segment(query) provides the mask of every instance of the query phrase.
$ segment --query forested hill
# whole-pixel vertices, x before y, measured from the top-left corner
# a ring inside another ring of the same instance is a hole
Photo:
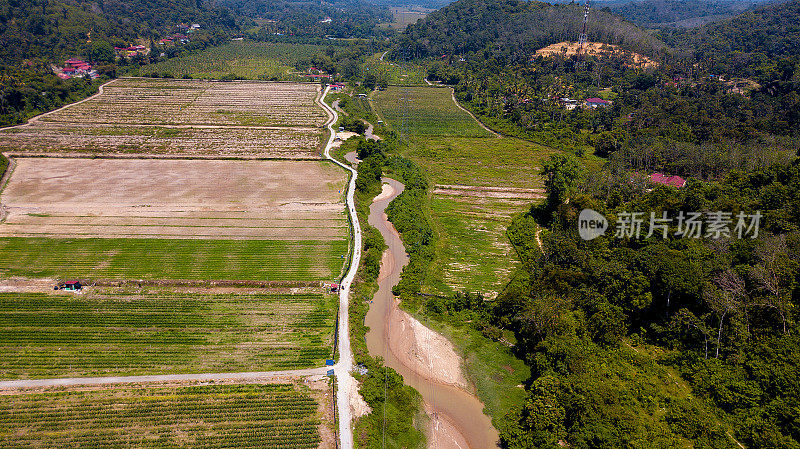
[[[692,31],[671,35],[664,33],[665,38],[676,45],[693,49],[699,60],[717,59],[725,62],[730,70],[734,72],[749,64],[766,62],[768,58],[776,58],[800,55],[800,27],[797,23],[800,12],[800,0],[794,0],[784,3],[767,5],[725,20],[709,24]]]
[[[238,14],[256,19],[259,23],[271,23],[273,27],[263,27],[268,32],[279,32],[299,36],[332,36],[342,38],[356,37],[361,38],[373,37],[376,33],[376,26],[380,21],[391,22],[392,18],[388,8],[362,0],[342,0],[318,3],[283,0],[219,0],[219,4],[229,7]]]
[[[105,1],[79,0],[11,0],[0,3],[0,56],[4,64],[14,64],[24,59],[41,59],[58,60],[81,54],[90,40],[96,41],[100,40],[122,44],[138,37],[157,37],[161,34],[176,31],[175,26],[180,23],[199,23],[206,29],[218,29],[231,30],[238,27],[230,10],[203,3],[199,0],[109,0]]]
[[[583,23],[583,6],[571,4],[553,5],[547,3],[512,0],[458,0],[431,14],[416,24],[410,25],[400,40],[394,58],[402,58],[405,49],[406,58],[440,57],[444,55],[460,55],[491,48],[494,58],[505,57],[514,60],[527,58],[537,49],[559,42],[578,39]],[[607,10],[592,10],[589,17],[588,40],[620,45],[625,48],[647,54],[652,54],[663,47],[662,43],[642,29]]]

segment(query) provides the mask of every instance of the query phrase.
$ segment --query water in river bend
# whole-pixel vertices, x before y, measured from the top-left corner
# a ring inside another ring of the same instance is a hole
[[[445,384],[424,376],[413,369],[408,357],[397,344],[390,344],[390,339],[395,339],[400,328],[397,321],[402,314],[397,312],[397,303],[390,289],[399,281],[401,271],[408,261],[404,246],[395,228],[386,218],[385,207],[405,189],[402,183],[389,179],[382,180],[391,186],[394,191],[390,196],[379,196],[370,207],[368,222],[380,231],[388,247],[387,253],[383,257],[378,283],[379,287],[364,321],[370,329],[366,337],[370,355],[382,357],[387,365],[403,376],[404,382],[419,391],[425,402],[425,408],[432,420],[432,424],[442,430],[431,435],[428,447],[443,448],[463,448],[465,442],[472,449],[489,449],[497,447],[498,435],[489,418],[482,413],[483,405],[475,396],[461,388]]]

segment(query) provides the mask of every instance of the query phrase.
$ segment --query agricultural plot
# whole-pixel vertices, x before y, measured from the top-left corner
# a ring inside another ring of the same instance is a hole
[[[156,64],[144,66],[139,70],[142,75],[156,74],[161,75],[170,75],[176,78],[189,75],[193,78],[202,78],[217,79],[231,75],[242,78],[287,81],[295,81],[303,78],[294,67],[301,61],[310,61],[313,57],[325,54],[326,47],[306,44],[271,43],[267,42],[235,41],[225,45],[212,47],[199,52],[177,58],[173,58]]]
[[[485,130],[470,115],[458,108],[456,104],[452,101],[450,89],[423,87],[406,87],[390,86],[387,90],[375,92],[374,101],[385,121],[401,133],[415,139],[423,137],[442,136],[481,137],[494,137]]]
[[[456,196],[434,193],[430,203],[432,220],[438,232],[436,256],[429,269],[424,288],[425,293],[448,295],[456,291],[480,292],[492,300],[507,283],[515,267],[516,256],[512,247],[505,234],[512,215],[526,211],[530,206],[531,200],[519,198],[495,198],[464,196]]]
[[[276,161],[117,159],[21,158],[0,197],[3,214],[0,224],[0,274],[34,277],[73,277],[95,279],[234,279],[257,280],[329,280],[339,275],[348,246],[348,227],[342,193],[346,180],[343,172],[326,161]]]
[[[375,75],[378,80],[386,80],[388,84],[395,86],[425,86],[425,68],[420,65],[414,65],[407,63],[400,64],[386,60],[380,61],[381,52],[368,58],[362,65],[363,72]]]
[[[496,295],[507,281],[513,268],[514,252],[505,234],[513,214],[525,211],[543,196],[543,183],[539,173],[542,163],[557,150],[509,137],[497,138],[482,128],[478,122],[454,103],[449,89],[435,88],[393,88],[374,94],[375,104],[389,125],[396,130],[403,130],[409,143],[409,157],[425,168],[434,187],[430,204],[432,221],[437,233],[436,257],[422,288],[428,293],[447,294],[457,291],[481,292],[490,297]]]
[[[82,295],[29,293],[0,293],[0,379],[182,373],[247,372],[318,367],[331,356],[336,306],[336,295],[310,294],[183,294],[173,293],[109,294],[88,292]]]
[[[314,84],[246,82],[212,82],[192,80],[121,79],[105,86],[102,94],[85,101],[35,119],[27,126],[0,131],[0,150],[18,152],[58,152],[104,154],[123,153],[176,155],[285,157],[290,158],[318,158],[323,133],[321,128],[328,117],[315,102],[320,87]]]
[[[124,447],[161,447],[300,449],[317,448],[320,442],[318,402],[307,389],[290,385],[253,385],[143,386],[129,386],[110,389],[96,388],[66,391],[57,389],[15,391],[0,395],[0,446],[8,448],[46,447],[51,448]]]
[[[337,240],[347,238],[348,228],[342,194],[346,181],[344,173],[331,163],[318,161],[171,160],[138,159],[19,158],[15,169],[0,197],[5,213],[0,228],[0,237],[99,237],[303,240]]]
[[[154,280],[239,280],[266,281],[332,281],[340,276],[349,244],[345,239],[328,241],[312,240],[282,241],[278,240],[240,240],[101,238],[36,238],[0,237],[0,276],[21,276],[31,278],[46,278],[96,280],[126,280],[131,279]]]

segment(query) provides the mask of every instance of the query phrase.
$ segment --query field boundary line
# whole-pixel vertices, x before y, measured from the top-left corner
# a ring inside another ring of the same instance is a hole
[[[137,153],[139,154],[95,154],[58,152],[36,153],[19,153],[13,152],[2,153],[10,160],[13,158],[44,158],[67,159],[94,159],[147,160],[153,159],[164,160],[229,160],[252,161],[304,161],[327,162],[327,160],[316,157],[298,157],[294,158],[282,157],[242,156],[193,155],[160,154]]]
[[[471,116],[482,128],[492,134],[498,138],[502,138],[502,135],[494,131],[489,128],[482,122],[470,111],[460,105],[455,96],[455,92],[453,88],[451,88],[451,97],[456,106],[461,110],[465,112]]]
[[[326,375],[327,367],[305,369],[255,372],[215,373],[146,375],[136,376],[117,376],[95,377],[32,379],[0,381],[0,390],[61,386],[76,386],[122,384],[131,383],[159,383],[174,382],[207,381],[240,380],[244,381],[255,380],[265,380],[305,376]]]

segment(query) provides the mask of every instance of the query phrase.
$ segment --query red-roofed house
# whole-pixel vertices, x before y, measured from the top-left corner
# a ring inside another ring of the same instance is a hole
[[[76,58],[72,58],[65,61],[65,67],[76,68],[81,65],[83,65],[88,64],[84,61]]]
[[[610,101],[604,100],[600,98],[589,98],[585,100],[585,104],[586,106],[591,108],[604,107],[608,106],[612,103]]]
[[[683,187],[686,183],[686,180],[679,176],[670,176],[659,173],[654,173],[650,175],[650,182],[667,186],[679,188]]]

